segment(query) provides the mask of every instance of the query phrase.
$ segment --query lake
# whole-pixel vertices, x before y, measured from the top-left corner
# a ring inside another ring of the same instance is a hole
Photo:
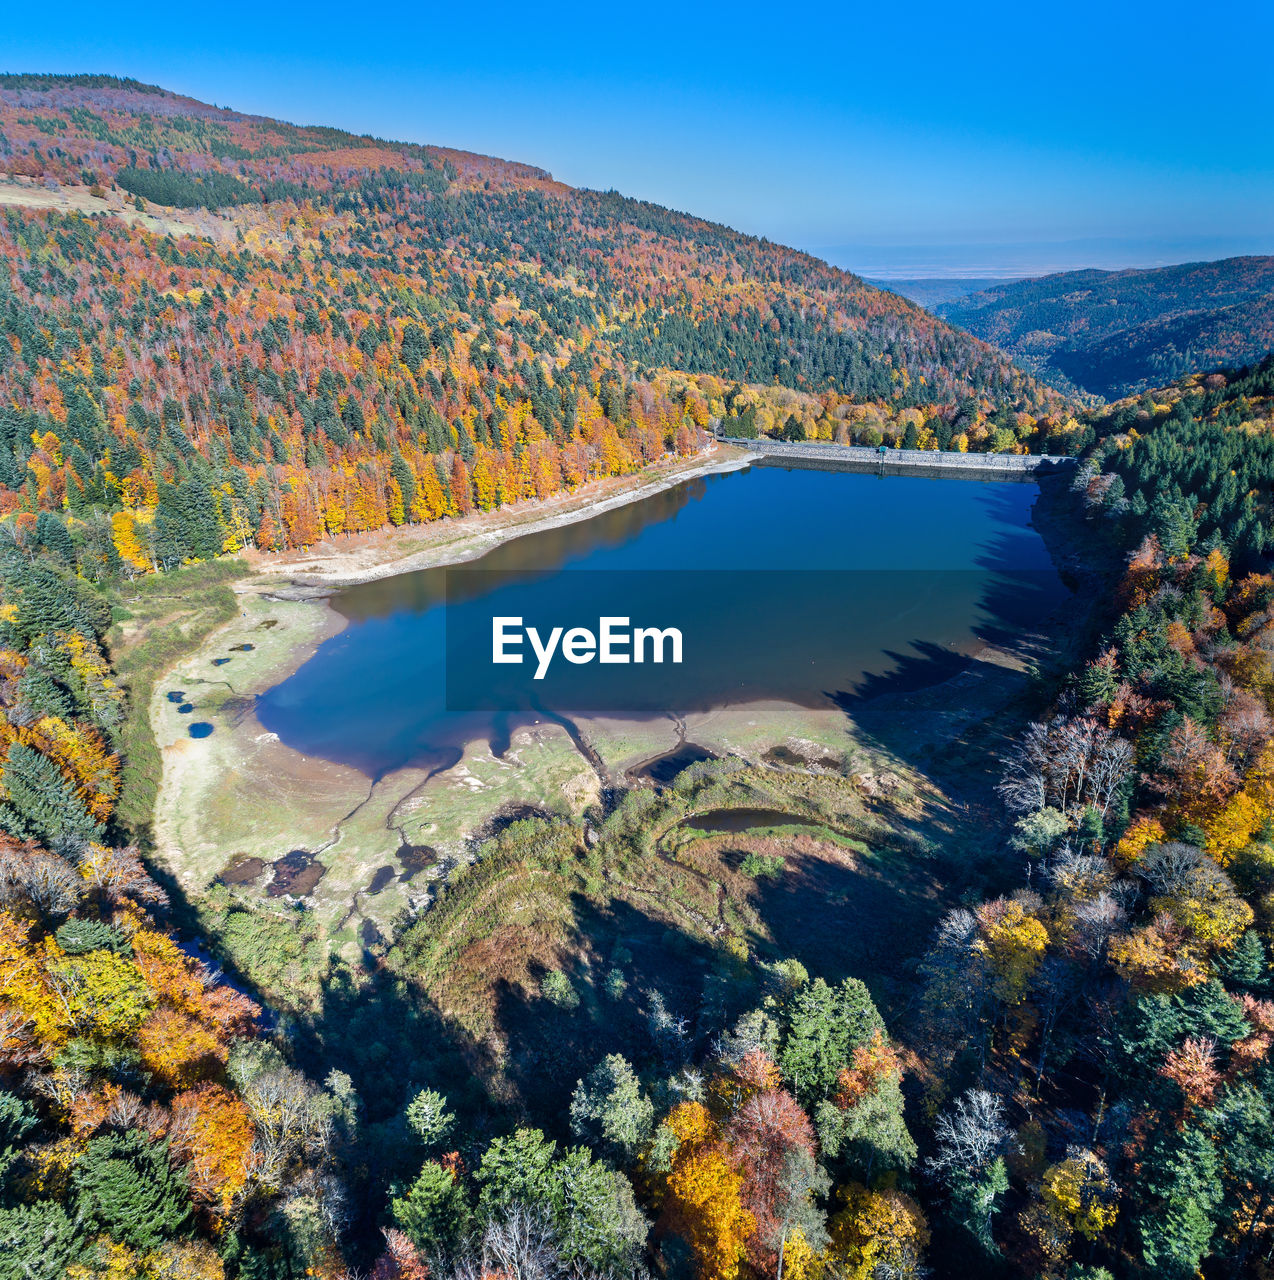
[[[1066,596],[1030,515],[1039,489],[1033,481],[878,475],[760,463],[741,471],[705,476],[571,525],[518,537],[466,566],[408,573],[345,589],[330,602],[349,622],[289,678],[259,697],[259,721],[300,752],[352,765],[375,777],[408,764],[446,768],[460,759],[466,743],[486,739],[498,753],[521,722],[588,716],[678,714],[728,703],[778,699],[808,706],[844,706],[884,689],[934,684],[961,669],[980,648],[1039,625]],[[523,666],[491,664],[491,619],[516,616],[540,627],[589,625],[619,613],[638,626],[678,627],[686,638],[683,664],[609,666],[556,663],[545,679],[536,682],[534,656]]]

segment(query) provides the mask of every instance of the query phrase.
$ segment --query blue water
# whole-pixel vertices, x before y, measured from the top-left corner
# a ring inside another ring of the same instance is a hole
[[[349,588],[332,599],[349,624],[288,679],[258,699],[261,724],[301,752],[354,765],[374,776],[410,763],[444,767],[459,758],[464,743],[485,737],[499,750],[516,724],[529,719],[629,709],[617,679],[638,680],[644,697],[666,698],[650,710],[677,714],[725,702],[777,697],[810,705],[844,704],[891,679],[942,680],[986,640],[1034,624],[1055,608],[1064,594],[1029,515],[1039,491],[1034,483],[862,474],[764,465],[697,480],[563,528],[518,537],[452,575],[451,702],[447,699],[447,570],[426,570]],[[627,601],[635,624],[686,625],[687,647],[698,650],[684,668],[577,667],[561,673],[578,683],[531,684],[530,668],[490,667],[489,617],[510,614],[573,625],[611,610],[611,601]],[[495,707],[480,709],[482,686]]]

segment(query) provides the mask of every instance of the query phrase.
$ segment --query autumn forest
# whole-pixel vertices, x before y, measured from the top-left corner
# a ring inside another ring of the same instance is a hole
[[[638,1280],[875,1280],[973,1275],[1093,1280],[1274,1275],[1274,372],[1266,328],[1225,312],[1252,343],[1188,346],[1215,359],[1147,358],[1172,376],[1110,375],[1097,394],[1044,359],[1019,362],[999,294],[949,309],[1010,353],[808,254],[610,191],[577,190],[526,164],[250,116],[112,76],[6,75],[0,87],[0,1280]],[[158,853],[154,807],[166,766],[150,710],[165,673],[241,614],[241,584],[281,558],[586,500],[605,485],[720,458],[734,440],[1062,459],[1040,483],[1034,520],[1073,595],[996,704],[973,708],[947,738],[870,725],[938,713],[916,693],[872,711],[852,746],[709,754],[638,782],[612,772],[586,801],[485,821],[396,928],[344,953],[303,892],[254,898],[225,874],[196,894]],[[851,884],[871,899],[877,945],[852,951]],[[1125,320],[1161,331],[1138,278]],[[753,815],[718,830],[705,814]]]

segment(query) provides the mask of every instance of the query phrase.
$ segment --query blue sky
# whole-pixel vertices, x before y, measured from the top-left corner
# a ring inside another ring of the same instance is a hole
[[[0,41],[3,70],[91,70],[127,74],[236,109],[478,151],[539,164],[571,184],[617,189],[807,248],[869,273],[1030,269],[1159,262],[1274,250],[1274,5],[1247,0],[1195,4],[1081,0],[1066,5],[914,3],[789,6],[456,4],[284,6],[226,0],[211,5],[135,2],[123,7],[69,1],[51,10],[15,5]]]

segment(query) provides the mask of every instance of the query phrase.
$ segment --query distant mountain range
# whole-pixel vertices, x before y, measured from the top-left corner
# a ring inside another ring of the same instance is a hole
[[[1252,363],[1274,348],[1274,256],[1252,256],[1150,269],[1074,271],[1004,284],[932,304],[938,314],[1006,351],[1020,365],[1056,387],[1109,399],[1136,393],[1201,368]]]
[[[895,293],[931,310],[935,310],[941,304],[968,297],[972,294],[1016,281],[997,276],[970,277],[948,276],[927,276],[907,278],[884,278],[864,277],[869,284]]]

